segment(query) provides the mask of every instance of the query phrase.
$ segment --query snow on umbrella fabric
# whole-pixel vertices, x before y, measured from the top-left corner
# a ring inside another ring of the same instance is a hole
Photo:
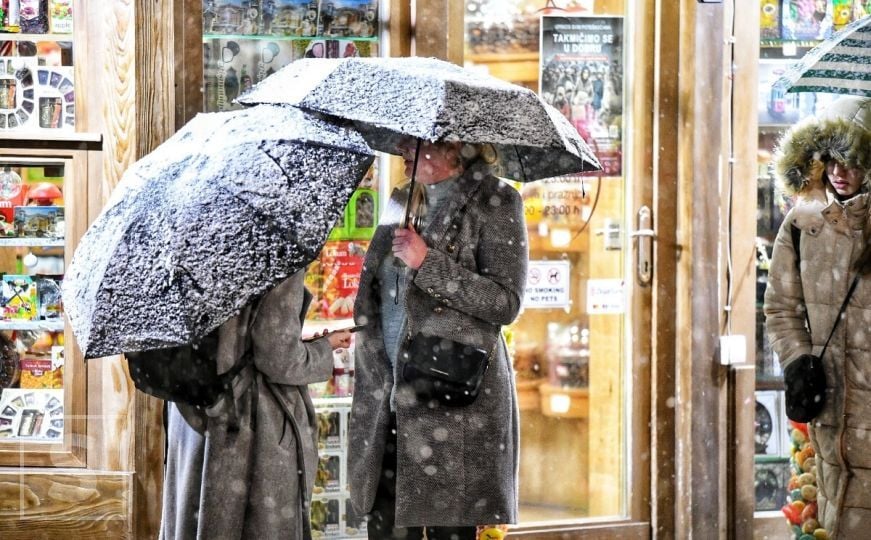
[[[796,64],[774,83],[774,88],[791,92],[819,92],[871,96],[871,16],[867,16],[852,23],[810,51]]]
[[[328,123],[293,108],[264,105],[240,111],[198,115],[172,137],[127,170],[101,215],[84,235],[74,255],[63,286],[65,307],[78,342],[86,358],[179,345],[196,341],[237,313],[245,305],[296,271],[302,269],[316,257],[350,197],[375,158],[360,135],[353,130]]]
[[[291,105],[354,122],[372,148],[390,153],[397,153],[396,144],[403,135],[431,141],[454,141],[492,144],[497,152],[496,175],[526,181],[601,169],[597,159],[578,133],[558,111],[547,104],[531,90],[436,59],[435,58],[393,58],[302,59],[283,68],[257,85],[236,101],[246,105],[266,103]]]

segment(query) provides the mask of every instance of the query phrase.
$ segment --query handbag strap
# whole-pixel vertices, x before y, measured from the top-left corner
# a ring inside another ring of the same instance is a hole
[[[855,290],[860,278],[860,274],[858,272],[852,281],[852,282],[847,294],[842,303],[832,329],[820,354],[819,357],[822,358],[833,336],[838,324],[844,313],[850,298]]]
[[[861,274],[857,273],[852,282],[847,294],[844,299],[841,305],[835,321],[819,357],[822,358],[834,334],[838,324],[844,313],[851,297],[858,283]],[[795,256],[795,264],[800,277],[801,275],[801,256],[800,249],[801,229],[791,224],[791,235]],[[805,308],[805,317],[809,331],[810,329],[810,323],[808,311]]]

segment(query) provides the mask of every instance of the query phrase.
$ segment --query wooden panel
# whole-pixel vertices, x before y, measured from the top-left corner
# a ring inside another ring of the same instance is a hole
[[[677,189],[680,121],[678,115],[679,94],[678,89],[678,73],[683,69],[691,73],[692,66],[682,65],[680,32],[675,31],[675,23],[680,20],[681,11],[679,2],[659,2],[655,15],[654,102],[654,133],[651,148],[655,149],[653,208],[654,229],[656,237],[654,248],[652,297],[653,311],[652,326],[656,331],[652,333],[652,388],[653,398],[651,424],[652,429],[651,496],[653,537],[678,538],[676,519],[677,489],[676,398],[676,344],[677,286]]]
[[[174,0],[172,9],[174,25],[173,47],[174,53],[175,105],[175,128],[178,129],[203,110],[203,81],[204,75],[202,31],[202,0]],[[138,38],[138,43],[143,41]],[[168,82],[171,77],[166,77]]]
[[[130,483],[133,475],[123,473],[105,474],[91,471],[79,473],[60,471],[36,472],[0,471],[0,536],[6,540],[28,540],[36,538],[115,539],[133,538],[129,526],[131,519]]]
[[[521,432],[520,469],[521,475],[519,498],[522,504],[552,506],[568,512],[574,511],[577,518],[589,515],[588,507],[589,501],[588,473],[589,467],[588,422],[584,420],[546,417],[537,411],[523,411],[520,418]]]
[[[651,409],[652,397],[651,369],[653,349],[652,303],[653,299],[653,287],[639,285],[637,278],[638,240],[631,241],[632,250],[627,285],[630,290],[628,312],[628,335],[632,335],[630,359],[631,373],[626,376],[625,385],[628,395],[626,406],[631,407],[629,451],[630,466],[628,512],[630,517],[644,521],[651,520],[651,478],[656,478],[659,472],[652,469],[651,443],[652,421]],[[638,228],[636,214],[642,205],[654,209],[654,84],[655,19],[653,2],[640,1],[626,3],[631,6],[633,15],[624,23],[631,60],[627,65],[632,75],[631,92],[624,91],[626,105],[630,111],[626,135],[628,150],[624,162],[627,179],[627,196],[631,198],[629,209],[634,214],[627,217],[627,222]]]
[[[464,18],[464,2],[453,0],[428,0],[424,2],[416,2],[415,28],[413,53],[417,56],[434,57],[461,65],[463,64]]]
[[[594,525],[569,527],[511,527],[509,538],[533,538],[537,540],[568,540],[572,539],[595,540],[646,540],[650,538],[650,523],[615,522],[611,523],[598,523]]]
[[[388,35],[388,44],[387,55],[391,57],[405,57],[411,55],[411,33],[412,29],[411,18],[411,0],[389,0],[389,18],[387,27]]]
[[[749,369],[735,374],[732,399],[735,408],[731,441],[732,447],[728,454],[732,462],[731,471],[727,478],[731,494],[729,507],[732,511],[727,522],[731,524],[730,536],[734,538],[750,538],[753,532],[753,516],[755,508],[754,441],[754,409],[745,405],[753,402],[755,382],[756,262],[754,244],[756,233],[756,205],[747,201],[756,201],[758,105],[758,65],[755,60],[758,54],[760,9],[740,9],[737,1],[733,0],[727,7],[735,12],[734,72],[731,79],[733,96],[732,143],[735,160],[732,172],[732,284],[732,333],[746,337],[747,347],[745,353]]]
[[[625,413],[622,376],[625,357],[623,314],[590,314],[589,319],[590,336],[589,387],[589,400],[590,408],[589,429],[590,467],[589,472],[590,516],[616,515],[620,513],[625,482],[622,475],[627,454],[624,449]],[[624,277],[623,250],[605,250],[604,238],[596,233],[606,229],[606,220],[624,224],[625,203],[624,194],[625,184],[622,178],[603,179],[597,208],[591,218],[589,230],[593,235],[590,240],[589,254],[586,258],[589,279],[620,279]]]
[[[684,133],[683,164],[679,190],[684,201],[678,228],[685,234],[681,241],[689,247],[682,255],[680,280],[687,286],[678,288],[689,293],[679,305],[678,328],[692,328],[692,332],[679,333],[679,409],[683,417],[679,425],[679,437],[685,451],[679,464],[684,485],[677,499],[691,502],[678,508],[690,508],[690,522],[686,531],[689,537],[701,537],[713,534],[725,534],[726,526],[723,483],[725,468],[725,395],[727,370],[719,364],[717,348],[720,325],[720,233],[719,224],[720,204],[719,181],[724,155],[723,145],[724,91],[724,21],[722,4],[701,4],[684,0],[686,31],[683,50],[689,50],[692,57],[691,77],[682,77],[682,119],[689,128]]]

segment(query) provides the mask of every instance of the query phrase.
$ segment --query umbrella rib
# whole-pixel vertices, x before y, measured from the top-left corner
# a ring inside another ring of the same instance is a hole
[[[523,165],[522,159],[517,148],[516,144],[512,146],[517,156],[519,165],[524,179],[524,183],[529,181]]]

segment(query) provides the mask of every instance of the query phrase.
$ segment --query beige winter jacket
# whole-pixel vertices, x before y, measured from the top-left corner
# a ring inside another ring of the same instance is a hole
[[[869,194],[863,193],[843,202],[829,201],[828,205],[818,200],[801,203],[788,213],[775,241],[764,305],[768,334],[773,348],[784,367],[804,353],[819,354],[835,322],[836,316],[855,274],[854,264],[864,249],[863,229],[868,218]],[[836,330],[823,360],[827,382],[826,402],[823,412],[809,424],[812,441],[817,452],[818,508],[819,521],[834,537],[846,539],[866,538],[871,530],[871,275],[861,279]],[[801,276],[797,270],[793,243],[790,229],[793,225],[800,228]],[[809,317],[811,333],[806,330],[805,309]]]

